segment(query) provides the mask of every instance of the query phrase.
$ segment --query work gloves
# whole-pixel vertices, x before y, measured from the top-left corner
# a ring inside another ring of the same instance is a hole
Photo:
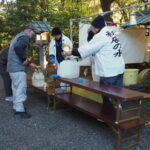
[[[50,57],[49,57],[52,64],[55,64],[56,63],[55,58],[55,56],[54,55],[50,55]]]

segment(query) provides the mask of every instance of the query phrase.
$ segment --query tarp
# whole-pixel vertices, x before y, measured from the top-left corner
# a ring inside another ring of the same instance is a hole
[[[145,52],[147,48],[146,38],[145,34],[145,30],[143,29],[137,28],[139,29],[135,28],[128,28],[126,29],[121,31],[119,35],[119,38],[122,45],[123,56],[126,64],[133,63],[141,63],[145,61]]]
[[[146,54],[147,46],[147,39],[145,35],[145,30],[141,28],[131,28],[123,29],[125,30],[115,27],[109,27],[111,28],[115,31],[118,37],[119,38],[122,45],[123,56],[126,64],[135,63],[141,63],[148,59],[149,62],[149,58],[144,57],[146,56],[150,56]],[[81,46],[87,42],[87,37],[88,33],[87,32],[90,26],[89,24],[80,23],[79,26],[79,46]],[[89,64],[89,59],[88,59],[85,61],[84,59],[83,64]]]
[[[80,23],[79,26],[79,47],[83,45],[87,42],[88,30],[90,26],[91,25],[87,24]],[[90,57],[89,57],[85,59],[78,63],[80,63],[80,66],[90,66],[91,64]]]
[[[134,13],[135,15],[135,19],[133,24],[132,20],[133,22],[132,18],[129,22],[125,23],[122,24],[121,27],[128,27],[134,25],[150,25],[150,9],[147,10],[141,11],[139,11]]]

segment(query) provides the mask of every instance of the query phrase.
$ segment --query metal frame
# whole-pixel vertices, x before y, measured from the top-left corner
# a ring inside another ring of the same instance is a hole
[[[130,136],[125,137],[123,134],[123,131],[117,128],[117,129],[111,126],[116,136],[116,145],[115,143],[116,150],[126,150],[132,147],[137,146],[139,145],[140,141],[140,135],[141,137],[140,131],[140,127],[136,128],[135,130],[135,134],[134,134]],[[130,140],[132,140],[136,141],[130,144],[125,145],[127,146],[122,146],[123,142],[126,142]],[[132,130],[127,131],[129,132]]]
[[[115,12],[124,10],[128,9],[132,9],[135,8],[136,9],[141,6],[145,6],[150,5],[150,2],[146,2],[148,3],[142,3],[137,5],[133,5],[128,7],[123,8],[110,11],[108,11],[98,14],[87,16],[75,19],[70,19],[70,38],[72,42],[73,40],[73,23],[75,22],[79,22],[88,21],[86,19],[88,18],[95,17],[99,15],[101,15],[106,16],[104,15],[109,14]],[[142,14],[142,11],[141,14],[143,15],[145,14]]]
[[[116,124],[124,122],[129,121],[140,118],[141,106],[141,99],[138,99],[134,101],[137,101],[137,105],[133,105],[135,106],[132,108],[127,109],[123,110],[123,107],[121,105],[121,100],[117,100],[117,103],[113,103],[117,109],[116,116],[116,122],[115,122]],[[135,134],[132,135],[127,137],[123,137],[122,131],[123,133],[123,131],[118,128],[116,128],[112,127],[112,128],[116,135],[116,150],[126,150],[132,147],[139,145],[140,141],[140,135],[141,137],[140,130],[141,127],[137,127],[136,131],[135,129]],[[121,114],[123,113],[135,111],[136,110],[137,110],[137,114],[135,116],[123,119],[121,118]],[[129,144],[123,147],[124,146],[121,146],[122,143],[130,140],[134,140],[136,141],[131,144]],[[129,132],[132,131],[134,130],[129,130]],[[128,132],[127,130],[126,132]]]
[[[134,99],[134,103],[136,100],[137,104],[136,104],[131,108],[123,108],[121,104],[121,101],[123,100],[116,100],[116,102],[113,102],[114,107],[117,109],[116,116],[116,121],[115,122],[116,124],[121,123],[128,121],[134,120],[135,119],[139,119],[141,114],[141,106],[142,102],[141,104],[141,99],[136,99],[135,101]],[[137,111],[135,115],[131,115],[131,117],[123,119],[121,117],[122,114],[125,113],[130,112],[130,113],[134,112]],[[125,100],[124,104],[126,102]],[[113,101],[112,99],[111,101]]]

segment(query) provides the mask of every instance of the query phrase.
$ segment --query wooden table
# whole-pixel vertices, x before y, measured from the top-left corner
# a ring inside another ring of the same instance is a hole
[[[124,88],[119,88],[114,86],[110,86],[102,84],[92,81],[84,79],[77,78],[75,79],[71,79],[57,78],[57,81],[62,82],[63,82],[70,85],[70,92],[61,94],[57,93],[56,93],[54,101],[55,105],[58,101],[60,101],[69,105],[77,109],[90,115],[91,116],[102,120],[112,127],[116,134],[116,150],[124,150],[139,144],[140,140],[140,128],[149,122],[143,119],[142,119],[140,114],[141,110],[142,98],[150,97],[150,95],[145,93],[135,91]],[[113,103],[115,108],[117,108],[115,112],[114,109],[108,107],[104,107],[102,104],[92,101],[87,98],[72,93],[72,86],[74,86],[88,90],[99,94],[104,96],[108,96]],[[130,132],[131,130],[135,130],[135,134],[129,137],[123,137],[122,133],[125,131],[129,131]],[[136,104],[131,108],[122,108],[122,107],[121,103],[125,103],[127,102],[131,102]],[[121,143],[128,140],[132,140],[130,139],[135,139],[135,142],[131,144],[126,145],[125,147],[121,147]],[[138,113],[134,114],[136,110],[137,112]]]
[[[116,135],[116,150],[125,150],[131,147],[138,145],[140,142],[140,131],[141,127],[149,123],[141,117],[141,108],[142,100],[140,99],[150,97],[150,95],[145,93],[135,91],[124,88],[119,88],[114,86],[110,86],[102,84],[100,84],[96,82],[84,79],[77,78],[75,79],[71,79],[57,78],[56,81],[63,82],[70,85],[70,90],[71,91],[67,92],[61,89],[57,89],[54,96],[52,100],[50,97],[53,96],[48,94],[47,90],[41,87],[33,87],[37,90],[46,94],[47,94],[48,100],[48,107],[51,100],[52,102],[53,100],[53,107],[55,110],[57,106],[57,102],[62,102],[78,110],[88,114],[89,115],[96,118],[97,119],[101,119],[111,127]],[[84,97],[80,96],[76,94],[72,93],[72,86],[74,86],[88,90],[99,94],[104,96],[108,96],[112,102],[116,110],[113,109],[105,106],[105,107],[101,104]],[[133,105],[135,103],[132,108],[122,108],[121,102],[122,103],[126,103],[130,101]],[[133,139],[136,141],[133,143],[131,143],[123,147],[121,145],[123,142],[131,140]],[[125,132],[134,132],[132,135],[127,137],[122,134]],[[134,111],[137,111],[137,113],[133,114]]]

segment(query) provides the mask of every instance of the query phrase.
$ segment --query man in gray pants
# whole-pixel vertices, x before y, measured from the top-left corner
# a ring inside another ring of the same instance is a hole
[[[14,113],[15,117],[20,118],[30,118],[31,116],[26,111],[25,106],[24,108],[24,103],[27,97],[26,92],[27,86],[26,75],[25,70],[26,66],[30,66],[30,67],[34,68],[38,67],[36,65],[32,63],[27,60],[28,54],[27,56],[28,50],[28,45],[30,41],[34,39],[36,34],[38,34],[38,32],[36,30],[34,25],[33,24],[29,24],[24,27],[24,31],[16,35],[12,40],[10,44],[8,56],[7,71],[9,72],[12,82],[13,100],[13,105]]]

